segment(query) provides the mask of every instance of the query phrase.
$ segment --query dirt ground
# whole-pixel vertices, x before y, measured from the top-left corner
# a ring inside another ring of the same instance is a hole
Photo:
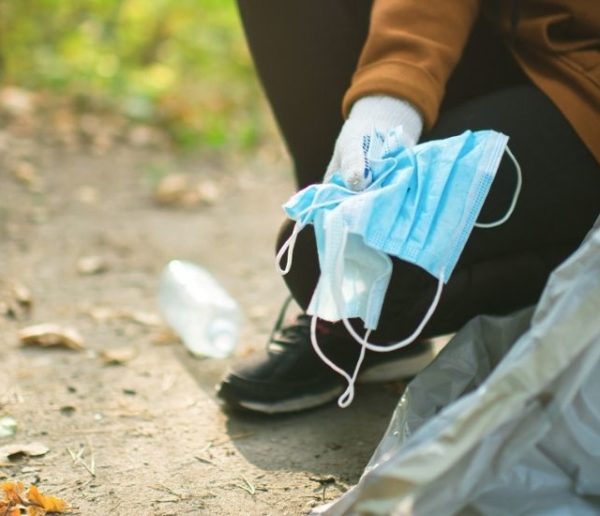
[[[0,469],[0,478],[38,484],[42,491],[67,499],[78,515],[261,515],[306,514],[312,507],[332,499],[355,483],[381,436],[400,393],[400,386],[361,386],[351,407],[343,410],[334,405],[303,414],[273,419],[225,414],[214,395],[214,385],[233,360],[196,360],[180,344],[165,337],[156,308],[157,281],[163,267],[171,258],[186,258],[210,270],[240,303],[245,315],[242,341],[236,357],[263,346],[286,291],[274,270],[272,252],[274,237],[282,215],[280,206],[293,190],[289,167],[280,153],[261,152],[252,157],[221,159],[201,155],[183,156],[146,146],[143,138],[133,139],[136,145],[119,143],[81,146],[65,137],[62,145],[18,127],[0,132],[0,301],[5,315],[0,315],[0,417],[12,416],[18,424],[16,435],[0,438],[0,445],[39,442],[50,448],[44,456],[16,458]],[[187,208],[158,206],[151,195],[158,177],[178,171],[203,184],[206,201]],[[75,327],[85,340],[83,351],[20,345],[17,330],[38,323],[54,323]],[[136,356],[120,365],[107,365],[100,353],[124,348]],[[104,266],[93,275],[81,271],[81,258],[100,257]],[[15,286],[31,291],[32,310],[15,304]]]

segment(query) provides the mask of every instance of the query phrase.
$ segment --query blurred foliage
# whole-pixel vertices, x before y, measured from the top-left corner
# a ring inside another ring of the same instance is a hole
[[[49,90],[111,109],[116,109],[134,119],[161,125],[184,147],[204,146],[243,149],[253,148],[270,128],[242,33],[235,3],[231,0],[0,0],[0,82],[37,90]]]

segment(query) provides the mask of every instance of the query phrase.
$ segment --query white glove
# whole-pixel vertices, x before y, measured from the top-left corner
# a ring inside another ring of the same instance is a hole
[[[411,147],[416,144],[421,134],[423,123],[420,113],[408,102],[392,97],[381,95],[364,97],[355,102],[350,111],[348,118],[344,124],[336,142],[333,156],[327,168],[324,181],[328,180],[336,171],[340,171],[348,188],[358,191],[367,187],[370,183],[370,176],[367,161],[367,153],[371,134],[376,131],[384,135],[391,129],[401,125],[406,147]]]

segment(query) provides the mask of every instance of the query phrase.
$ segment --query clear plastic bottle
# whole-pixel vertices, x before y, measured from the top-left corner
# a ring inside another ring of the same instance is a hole
[[[188,349],[193,355],[223,358],[231,354],[237,345],[242,317],[238,304],[213,277],[209,272],[194,264],[186,261],[174,260],[167,264],[161,276],[159,288],[159,308],[164,319],[181,338]]]

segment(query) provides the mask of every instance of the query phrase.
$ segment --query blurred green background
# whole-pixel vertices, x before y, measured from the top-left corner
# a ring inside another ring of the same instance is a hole
[[[0,0],[0,79],[3,85],[14,85],[36,91],[48,91],[94,107],[123,113],[131,119],[158,126],[166,131],[179,146],[186,148],[206,147],[245,150],[254,148],[274,129],[267,113],[246,47],[234,1],[224,0]]]

